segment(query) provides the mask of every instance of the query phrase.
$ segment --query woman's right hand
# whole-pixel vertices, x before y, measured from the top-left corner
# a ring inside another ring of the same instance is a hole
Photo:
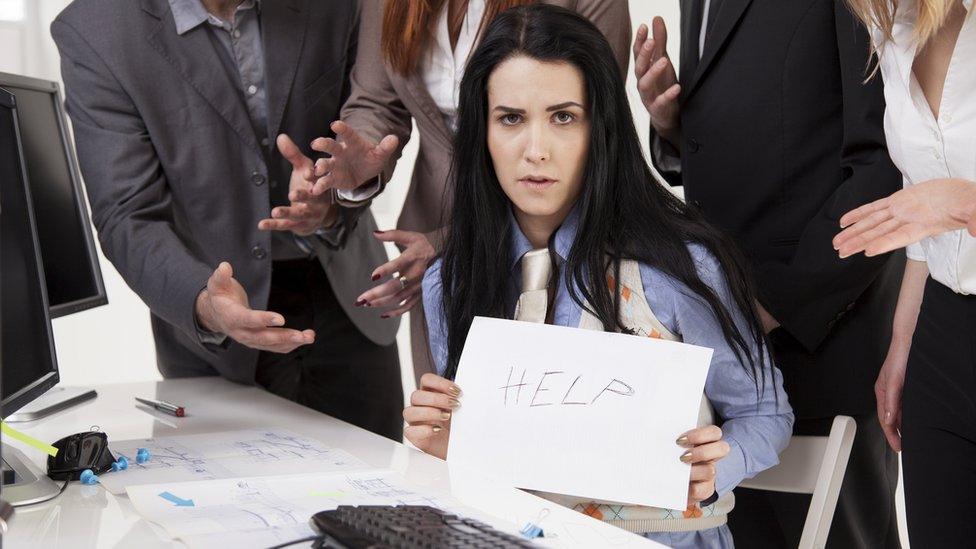
[[[896,452],[901,451],[901,437],[900,433],[902,412],[902,395],[905,379],[910,344],[904,345],[893,341],[880,371],[874,387],[876,397],[878,418],[890,446]]]
[[[404,431],[405,438],[422,451],[446,460],[452,414],[460,405],[461,389],[450,380],[431,373],[422,375],[420,388],[412,393],[409,406],[404,409],[403,416],[408,425]]]

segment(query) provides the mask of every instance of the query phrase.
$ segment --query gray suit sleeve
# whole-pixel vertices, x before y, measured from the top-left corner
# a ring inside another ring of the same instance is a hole
[[[213,270],[199,257],[195,256],[174,229],[174,208],[169,183],[160,163],[144,121],[122,85],[99,55],[76,30],[64,21],[55,20],[50,30],[60,52],[62,73],[66,91],[66,105],[72,121],[81,170],[85,180],[94,223],[103,252],[130,286],[157,316],[180,329],[194,341],[199,341],[194,309],[197,296]]]

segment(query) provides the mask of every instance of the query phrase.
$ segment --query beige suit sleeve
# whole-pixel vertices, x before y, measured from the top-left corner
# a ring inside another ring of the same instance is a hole
[[[628,72],[631,51],[632,29],[628,0],[578,0],[576,7],[577,12],[591,21],[604,35],[610,44],[618,63],[622,76],[626,80]]]
[[[340,118],[367,138],[377,142],[390,133],[398,138],[400,144],[383,173],[384,181],[388,181],[392,174],[403,147],[410,138],[412,126],[412,116],[400,99],[388,76],[381,49],[383,2],[379,0],[363,0],[362,13],[358,38],[357,54],[350,78],[351,84],[350,94],[341,111]]]

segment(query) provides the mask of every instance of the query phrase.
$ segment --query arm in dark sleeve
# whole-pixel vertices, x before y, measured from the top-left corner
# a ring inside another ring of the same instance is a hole
[[[652,166],[667,184],[673,187],[683,185],[680,154],[678,150],[664,139],[659,136],[656,132],[653,125],[651,123],[649,140],[650,146],[650,157]]]
[[[869,51],[868,33],[854,18],[842,0],[835,0],[835,21],[843,101],[843,142],[839,170],[843,181],[802,233],[794,258],[789,264],[776,263],[760,266],[758,273],[761,302],[786,330],[812,353],[827,336],[833,323],[852,305],[875,278],[889,259],[888,255],[870,258],[863,255],[840,259],[830,242],[839,230],[839,219],[846,212],[866,203],[885,197],[901,187],[901,176],[888,157],[883,128],[884,100],[880,73],[864,84]]]
[[[375,183],[366,183],[358,189],[353,191],[344,191],[336,190],[333,195],[333,207],[338,209],[336,221],[333,225],[321,231],[316,235],[318,244],[334,250],[343,248],[350,232],[356,228],[359,218],[370,205],[373,198],[382,192],[389,177],[380,176]],[[361,6],[357,3],[353,26],[349,31],[346,60],[357,60],[362,22],[361,15]],[[355,71],[355,63],[347,61],[344,82],[340,98],[340,103],[344,104],[348,103],[354,85],[352,81]],[[395,158],[400,155],[398,150],[391,162],[395,164]],[[369,193],[356,192],[369,189]],[[392,167],[388,170],[392,175]]]
[[[412,129],[412,116],[403,104],[389,79],[381,47],[383,3],[376,0],[367,0],[362,3],[362,16],[359,24],[357,46],[354,56],[355,61],[349,80],[351,86],[349,94],[343,105],[339,118],[365,137],[376,143],[390,133],[398,138],[398,145],[382,175],[384,183],[392,176],[396,163],[410,137]]]
[[[205,286],[213,268],[194,254],[174,229],[174,216],[170,187],[142,118],[121,84],[97,53],[73,27],[59,19],[52,24],[51,32],[60,52],[67,108],[72,120],[77,151],[92,210],[92,218],[104,253],[129,285],[157,316],[180,329],[194,341],[199,341],[195,312],[196,297]],[[200,347],[213,351],[212,346],[204,346]]]

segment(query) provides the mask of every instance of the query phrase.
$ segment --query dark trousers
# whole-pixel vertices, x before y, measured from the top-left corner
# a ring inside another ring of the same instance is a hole
[[[894,496],[898,475],[898,456],[888,445],[875,413],[855,416],[857,430],[827,542],[828,548],[899,548]],[[736,546],[744,548],[794,548],[798,546],[811,499],[809,495],[772,492],[739,488],[735,492],[735,508],[729,516],[729,525]],[[833,418],[796,421],[794,435],[824,436],[828,434]]]
[[[274,262],[268,309],[283,314],[287,327],[300,330],[315,329],[315,342],[286,354],[263,352],[259,355],[255,381],[273,393],[331,416],[397,441],[402,440],[402,424],[403,396],[400,370],[396,343],[380,347],[362,334],[343,311],[318,260],[295,260]]]
[[[908,532],[912,548],[970,547],[976,545],[976,411],[976,297],[958,295],[940,283],[928,279],[908,362],[902,409],[903,467]]]

